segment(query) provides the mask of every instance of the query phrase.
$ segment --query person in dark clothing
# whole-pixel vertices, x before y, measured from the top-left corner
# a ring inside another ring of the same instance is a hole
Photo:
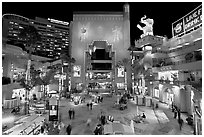
[[[103,101],[103,97],[101,97],[101,104]]]
[[[186,120],[188,124],[189,125],[193,126],[193,116],[191,115],[187,117]]]
[[[180,129],[181,131],[183,124],[183,119],[178,119],[178,121]]]
[[[102,135],[102,131],[103,131],[102,125],[100,125],[98,130],[98,134],[101,135]]]
[[[145,119],[146,117],[146,116],[143,112],[142,118]]]
[[[92,101],[89,105],[90,105],[90,109],[92,110],[93,105]]]
[[[98,104],[100,101],[100,96],[98,96],[97,98],[98,100]]]
[[[175,108],[174,113],[174,118],[178,117],[177,116],[177,110]]]
[[[44,126],[42,125],[40,130],[42,134],[43,132],[44,134]]]
[[[97,125],[94,131],[94,134],[97,135],[99,134],[99,127]]]
[[[72,128],[70,124],[69,124],[66,129],[67,135],[71,135],[71,132]]]
[[[182,119],[181,118],[181,113],[179,108],[178,110],[178,120]]]
[[[89,103],[87,103],[87,108],[89,111]]]
[[[72,114],[72,110],[71,109],[67,112],[69,113],[69,118],[71,119]]]
[[[72,109],[72,114],[74,120],[75,117],[75,111],[76,110]]]
[[[105,125],[106,119],[106,118],[103,114],[101,117],[101,124],[104,125]]]

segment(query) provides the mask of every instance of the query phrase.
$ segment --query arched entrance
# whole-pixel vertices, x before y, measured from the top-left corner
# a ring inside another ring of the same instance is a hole
[[[171,106],[174,101],[174,94],[171,88],[168,87],[164,89],[163,94],[163,102],[169,105],[170,108]]]
[[[101,92],[106,91],[110,91],[113,87],[114,89],[115,82],[114,84],[115,78],[115,52],[112,51],[112,46],[110,43],[109,45],[107,41],[93,41],[88,47],[88,51],[86,51],[85,64],[85,69],[86,79],[85,77],[86,88],[90,91],[97,91]]]

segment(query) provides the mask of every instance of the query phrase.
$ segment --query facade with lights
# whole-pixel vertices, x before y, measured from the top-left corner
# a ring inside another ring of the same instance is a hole
[[[4,42],[5,43],[17,46],[24,49],[25,44],[25,40],[21,38],[18,37],[20,31],[25,27],[29,25],[31,25],[35,27],[41,36],[42,40],[41,42],[37,42],[37,43],[33,50],[34,50],[33,55],[35,55],[55,59],[53,58],[57,59],[60,57],[61,51],[68,52],[66,53],[70,54],[70,44],[69,23],[67,22],[61,21],[54,19],[47,18],[49,19],[47,19],[36,17],[35,20],[24,17],[19,15],[11,14],[4,14],[2,20],[3,29],[2,31],[2,35]]]
[[[74,73],[73,73],[71,82],[72,88],[80,89],[85,88],[92,90],[96,90],[109,89],[116,87],[123,90],[127,84],[127,88],[131,88],[129,73],[130,72],[128,69],[127,76],[128,77],[127,82],[125,86],[124,69],[120,68],[119,72],[116,66],[117,62],[121,61],[125,58],[129,58],[128,48],[130,45],[130,33],[129,10],[129,5],[124,5],[124,12],[75,12],[73,15],[72,31],[72,35],[71,52],[76,61],[75,65],[73,69]]]
[[[167,39],[166,37],[154,36],[149,35],[135,41],[135,46],[132,50],[132,63],[134,67],[142,72],[141,74],[135,73],[134,78],[133,86],[137,94],[150,95],[152,98],[164,103],[168,104],[170,108],[172,104],[178,107],[181,111],[193,116],[194,120],[194,128],[195,134],[202,134],[202,114],[201,116],[202,108],[202,22],[201,18],[202,14],[200,11],[202,11],[202,7],[200,6],[182,18],[172,24],[172,28],[173,38]],[[141,54],[138,50],[138,48],[142,48],[143,55],[139,59],[135,58]],[[141,64],[142,67],[138,69]]]

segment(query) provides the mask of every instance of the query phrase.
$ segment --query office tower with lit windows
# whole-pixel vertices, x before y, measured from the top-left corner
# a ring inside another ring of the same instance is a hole
[[[4,43],[5,43],[13,45],[20,47],[23,49],[25,44],[24,40],[18,37],[20,30],[29,25],[33,25],[38,31],[41,36],[42,40],[41,42],[37,42],[36,46],[34,48],[34,52],[31,54],[49,58],[57,59],[59,58],[62,51],[70,55],[70,49],[69,43],[70,39],[69,30],[69,23],[67,22],[61,21],[54,19],[47,18],[49,19],[47,19],[36,17],[35,20],[13,14],[5,14],[4,13],[2,23],[3,21],[3,35],[2,33]]]

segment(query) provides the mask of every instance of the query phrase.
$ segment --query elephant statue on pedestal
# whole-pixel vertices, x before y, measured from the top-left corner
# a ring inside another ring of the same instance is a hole
[[[143,35],[142,33],[141,38],[142,38],[147,35],[153,35],[153,28],[154,20],[149,18],[148,17],[147,19],[145,14],[143,18],[142,16],[140,23],[142,23],[146,25],[147,26],[141,27],[138,23],[137,26],[138,28],[143,31]]]

